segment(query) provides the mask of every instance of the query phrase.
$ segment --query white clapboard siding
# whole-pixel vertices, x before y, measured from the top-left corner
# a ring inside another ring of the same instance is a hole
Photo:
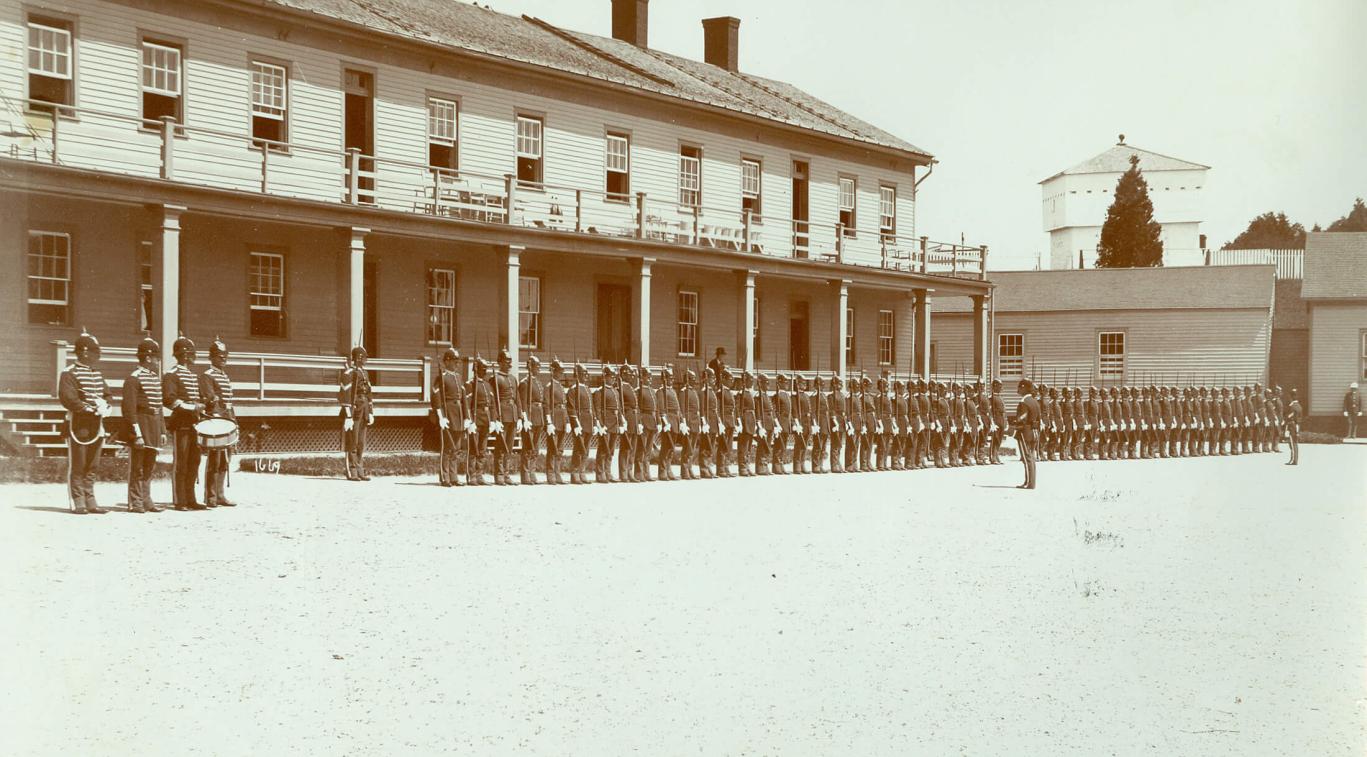
[[[551,185],[603,192],[605,131],[626,131],[631,137],[631,189],[677,214],[679,144],[696,144],[703,149],[703,207],[724,212],[727,225],[740,226],[740,162],[742,155],[761,159],[765,250],[786,255],[790,241],[791,168],[794,157],[810,161],[810,196],[813,254],[834,253],[837,175],[857,176],[859,236],[846,244],[846,262],[878,263],[878,188],[882,181],[898,186],[899,234],[914,236],[913,177],[880,167],[812,155],[794,149],[778,130],[759,135],[765,142],[741,140],[679,124],[627,115],[612,109],[511,90],[494,81],[469,81],[333,53],[102,0],[55,0],[44,7],[77,18],[76,106],[134,117],[139,116],[140,33],[185,41],[185,122],[187,126],[243,136],[239,145],[228,140],[195,158],[178,159],[177,179],[237,189],[260,189],[260,152],[249,148],[249,61],[257,55],[289,66],[288,138],[296,147],[291,155],[270,154],[269,189],[288,195],[334,201],[342,197],[345,165],[336,152],[342,150],[342,69],[353,64],[376,73],[375,133],[381,205],[401,207],[421,201],[414,168],[385,165],[385,160],[426,164],[426,99],[429,93],[455,97],[460,101],[459,160],[462,171],[499,177],[514,171],[515,115],[518,111],[544,116],[545,181]],[[64,129],[61,149],[82,160],[154,176],[159,143],[156,134],[110,134],[113,124],[82,124]],[[4,0],[0,17],[0,39],[19,61],[26,42],[25,7],[14,0]],[[8,66],[0,74],[4,97],[18,103],[27,95],[23,66]],[[527,201],[546,203],[554,199],[531,193]]]
[[[1367,304],[1358,303],[1312,303],[1310,309],[1310,381],[1309,414],[1341,415],[1344,396],[1351,381],[1367,387],[1362,374],[1362,333],[1367,330]]]
[[[1264,381],[1271,334],[1268,310],[1204,310],[1104,311],[995,314],[995,334],[1020,333],[1024,336],[1024,364],[1026,373],[1039,381],[1065,383],[1072,370],[1072,383],[1085,386],[1097,381],[1097,332],[1122,331],[1126,333],[1126,382],[1134,384],[1250,384]],[[966,313],[931,313],[932,341],[936,342],[939,373],[954,373],[956,365],[972,371],[972,318]],[[995,335],[991,346],[995,356]]]

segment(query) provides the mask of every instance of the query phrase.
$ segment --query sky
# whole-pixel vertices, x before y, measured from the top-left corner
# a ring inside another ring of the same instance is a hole
[[[1150,0],[1140,3],[1088,0],[984,1],[980,0],[849,0],[801,3],[793,0],[651,0],[649,46],[695,59],[702,59],[702,17],[738,16],[740,70],[787,81],[928,151],[940,161],[918,194],[918,232],[937,240],[989,244],[992,269],[1032,269],[1049,242],[1043,230],[1039,181],[1109,148],[1123,132],[1129,145],[1212,166],[1204,196],[1207,212],[1202,228],[1213,247],[1232,239],[1259,213],[1279,210],[1309,228],[1347,214],[1355,197],[1367,197],[1367,43],[1367,0]],[[535,16],[564,27],[610,36],[610,0],[480,0],[497,11]]]

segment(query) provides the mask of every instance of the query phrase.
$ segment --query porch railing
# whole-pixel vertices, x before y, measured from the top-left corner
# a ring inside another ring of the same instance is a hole
[[[235,405],[251,407],[287,404],[337,403],[340,374],[347,364],[345,358],[333,356],[234,352],[230,354],[226,369],[233,383]],[[424,402],[429,399],[432,379],[430,359],[376,359],[367,360],[366,370],[372,373],[372,391],[376,403],[398,402],[409,403]],[[111,346],[102,348],[99,368],[116,396],[120,396],[124,380],[137,365],[136,348]],[[56,375],[53,387],[54,395],[61,373],[76,360],[71,343],[59,340],[52,342]],[[201,350],[197,371],[209,362]]]
[[[521,182],[515,176],[436,168],[423,163],[262,139],[243,134],[180,124],[170,117],[152,123],[135,116],[29,100],[26,107],[9,107],[12,128],[0,138],[0,150],[12,158],[239,191],[450,218],[471,222],[508,225],[567,233],[604,235],[765,255],[967,278],[985,278],[986,247],[938,243],[884,229],[850,228],[755,214],[737,209],[681,205],[674,196],[615,195],[596,189]]]

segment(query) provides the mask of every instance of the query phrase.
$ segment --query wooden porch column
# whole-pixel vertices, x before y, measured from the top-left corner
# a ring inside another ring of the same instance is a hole
[[[931,324],[929,304],[930,300],[929,293],[934,290],[926,289],[920,289],[915,291],[915,327],[914,352],[916,369],[923,380],[930,380],[931,373],[930,356]]]
[[[989,343],[987,318],[986,295],[972,296],[973,304],[973,367],[974,375],[983,380],[987,379],[988,361],[987,349]]]
[[[180,327],[179,301],[180,297],[180,252],[181,216],[186,210],[184,206],[162,205],[160,209],[160,233],[159,248],[153,258],[154,304],[154,320],[152,326],[163,350],[163,366],[170,367],[172,347],[179,335]]]
[[[756,271],[746,270],[737,273],[741,291],[738,300],[737,327],[738,331],[736,341],[737,349],[736,366],[742,370],[754,371],[754,347],[753,340],[755,325],[755,295]]]
[[[656,259],[648,257],[644,257],[631,260],[636,275],[633,281],[632,301],[633,329],[630,360],[637,365],[651,365],[651,298],[652,266]]]
[[[846,318],[850,280],[832,280],[831,284],[832,296],[831,300],[832,304],[831,322],[832,326],[832,342],[830,346],[830,362],[836,375],[841,380],[842,388],[847,375],[847,369],[845,355],[845,347],[848,336],[848,324]]]
[[[348,271],[347,275],[348,289],[348,322],[347,343],[344,354],[349,356],[351,349],[363,344],[365,316],[364,307],[364,282],[365,238],[370,232],[370,228],[352,227],[350,231],[350,239],[348,251]]]
[[[502,299],[504,306],[504,313],[499,325],[500,347],[506,348],[511,359],[512,367],[511,373],[515,376],[519,369],[520,359],[519,353],[520,339],[520,256],[525,248],[519,245],[508,245],[503,251],[505,266],[505,278],[503,284]]]

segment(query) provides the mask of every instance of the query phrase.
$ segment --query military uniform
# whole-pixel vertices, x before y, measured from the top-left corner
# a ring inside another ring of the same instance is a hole
[[[467,482],[474,485],[484,485],[489,483],[484,474],[490,429],[497,417],[497,409],[495,405],[486,362],[476,356],[473,374],[466,387],[471,425],[467,427]]]
[[[771,464],[771,471],[776,474],[783,474],[787,472],[785,468],[788,441],[791,433],[793,424],[792,407],[792,399],[787,376],[780,375],[777,379],[777,387],[773,396],[774,424],[773,434],[770,440]]]
[[[97,505],[94,489],[95,474],[103,446],[104,437],[103,418],[112,414],[109,405],[112,394],[102,374],[95,366],[100,354],[98,341],[84,332],[76,341],[76,362],[62,371],[59,381],[58,399],[67,412],[68,478],[69,507],[77,514],[101,514],[107,511]]]
[[[1035,457],[1038,438],[1038,431],[1041,424],[1041,411],[1039,403],[1033,395],[1033,387],[1027,382],[1022,382],[1021,398],[1017,405],[1014,422],[1021,456],[1025,471],[1025,481],[1020,488],[1034,489],[1036,485]]]
[[[737,412],[740,423],[737,446],[737,463],[738,475],[744,477],[756,475],[758,463],[752,468],[752,455],[759,431],[759,404],[758,393],[753,384],[753,375],[747,371],[742,374],[742,387],[736,398]]]
[[[369,480],[364,465],[367,429],[374,421],[372,388],[363,364],[367,356],[364,348],[358,347],[352,350],[352,363],[342,373],[339,391],[340,414],[343,420],[343,446],[345,453],[348,480]]]
[[[501,351],[498,360],[498,366],[492,378],[494,397],[498,410],[490,429],[493,435],[493,464],[496,484],[511,485],[508,459],[513,450],[515,432],[520,415],[517,398],[517,385],[511,374],[511,357],[506,351]]]
[[[545,397],[548,410],[548,428],[545,444],[545,465],[548,482],[557,485],[566,484],[562,474],[565,443],[573,436],[568,410],[566,389],[563,383],[563,369],[557,358],[551,365],[551,379],[546,385]]]
[[[717,376],[710,367],[705,371],[701,385],[698,391],[701,405],[700,414],[702,425],[699,431],[700,444],[698,457],[699,473],[702,478],[709,479],[724,475],[724,456],[720,454],[722,428],[725,424],[723,417]]]
[[[656,399],[661,421],[660,438],[661,448],[658,466],[658,479],[663,480],[678,480],[673,471],[673,464],[681,433],[682,409],[677,390],[674,383],[672,370],[666,368],[662,377],[662,384],[657,393]]]
[[[193,342],[181,336],[172,349],[178,363],[175,369],[164,374],[162,381],[163,406],[171,412],[166,427],[173,437],[173,507],[178,510],[204,509],[208,505],[196,502],[195,487],[201,455],[194,426],[203,416],[205,405],[212,396],[207,380],[190,369],[195,351]]]
[[[861,454],[859,470],[865,472],[875,470],[877,462],[874,457],[874,450],[878,443],[880,434],[880,425],[878,421],[878,411],[876,397],[872,390],[872,384],[870,379],[862,377],[861,384],[860,404],[863,416],[863,436],[861,446]]]
[[[439,465],[439,483],[445,487],[463,485],[458,472],[459,451],[462,446],[457,441],[465,436],[468,421],[465,405],[465,388],[457,372],[459,356],[453,349],[448,349],[441,359],[441,369],[432,392],[431,401],[434,414],[437,420],[440,450]]]
[[[634,371],[626,364],[619,369],[619,392],[625,429],[620,434],[618,453],[618,480],[625,482],[636,482],[636,449],[640,439],[640,425],[638,393],[634,385]]]
[[[546,433],[547,419],[545,403],[545,387],[539,374],[539,360],[534,355],[528,359],[528,374],[519,382],[517,390],[518,403],[521,415],[521,448],[519,456],[520,483],[530,485],[537,483],[534,465],[537,453],[542,449]]]
[[[683,479],[697,479],[694,469],[695,459],[699,451],[700,432],[702,423],[701,406],[701,398],[695,385],[695,378],[692,370],[685,370],[682,389],[680,391],[681,423],[679,436],[681,443],[680,476]]]
[[[163,413],[161,378],[153,368],[154,363],[149,359],[160,354],[159,345],[148,337],[138,346],[139,365],[124,382],[121,401],[122,416],[128,424],[129,458],[128,507],[131,512],[160,512],[161,508],[156,505],[151,493],[151,482],[154,475],[158,450],[165,432]]]
[[[228,353],[227,346],[216,338],[210,345],[210,367],[202,374],[212,389],[205,405],[208,417],[222,418],[237,422],[233,405],[233,389],[231,380],[225,370]],[[231,507],[235,504],[228,500],[225,491],[231,458],[229,449],[210,449],[205,454],[205,476],[203,500],[208,507]]]
[[[830,418],[827,440],[830,471],[834,473],[843,473],[845,469],[844,450],[847,436],[848,424],[847,408],[848,402],[842,387],[842,383],[838,377],[829,378],[830,391],[826,397],[827,408]]]
[[[611,366],[605,366],[603,370],[602,383],[595,395],[595,413],[599,426],[599,432],[595,460],[595,483],[614,483],[613,470],[613,457],[618,445],[619,434],[624,430],[625,416],[623,415],[619,390],[615,384],[615,375]]]
[[[595,399],[592,391],[587,382],[587,372],[583,366],[576,364],[574,368],[574,378],[568,392],[568,411],[572,427],[573,445],[571,460],[571,484],[588,484],[587,475],[594,437],[598,424],[594,409]]]
[[[1302,409],[1298,399],[1296,390],[1292,389],[1290,403],[1286,405],[1285,416],[1285,425],[1290,453],[1289,465],[1298,465],[1298,444],[1299,428],[1302,415]]]
[[[641,433],[636,452],[636,478],[640,481],[652,481],[657,479],[649,473],[649,464],[654,453],[655,442],[660,428],[660,417],[657,402],[657,396],[653,387],[649,369],[644,366],[638,366],[640,381],[637,390],[638,409]]]
[[[720,409],[720,419],[714,452],[718,476],[725,478],[732,477],[728,460],[732,447],[733,436],[738,436],[740,427],[739,402],[739,393],[731,388],[732,382],[729,371],[723,370],[718,382],[718,394]],[[739,472],[739,451],[737,451],[737,466]]]
[[[758,475],[769,475],[776,433],[776,421],[775,410],[772,396],[768,393],[767,378],[761,373],[758,378],[758,388],[756,396],[756,403],[757,411],[756,416],[758,440],[755,469]]]

